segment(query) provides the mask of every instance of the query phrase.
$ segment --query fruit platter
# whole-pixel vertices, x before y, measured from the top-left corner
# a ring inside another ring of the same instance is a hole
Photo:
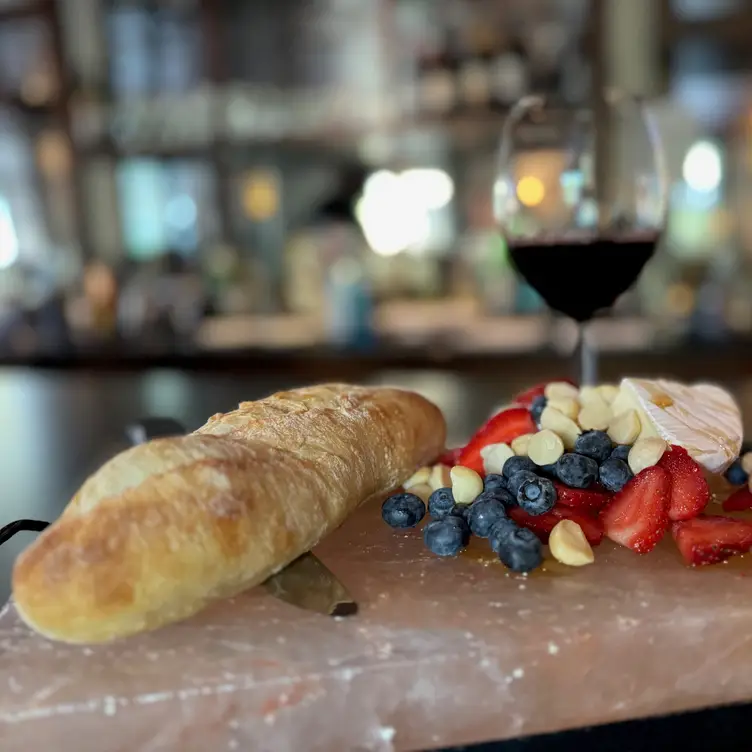
[[[546,568],[548,560],[570,568],[597,564],[596,548],[606,539],[639,555],[648,555],[663,541],[671,539],[683,563],[691,567],[722,563],[752,549],[752,520],[744,518],[752,509],[752,494],[749,487],[752,457],[744,443],[741,413],[731,394],[712,384],[687,385],[665,380],[626,378],[618,385],[605,384],[580,388],[565,380],[539,385],[521,394],[487,421],[463,447],[447,451],[433,466],[420,468],[382,506],[382,520],[395,529],[415,528],[427,519],[421,530],[426,548],[441,558],[462,555],[472,539],[483,540],[510,572],[525,574]]]

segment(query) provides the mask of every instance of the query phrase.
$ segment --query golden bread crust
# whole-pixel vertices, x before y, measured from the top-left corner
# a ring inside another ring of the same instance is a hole
[[[340,524],[362,501],[386,494],[441,451],[445,440],[445,424],[439,409],[417,394],[394,389],[327,385],[277,394],[257,402],[242,403],[236,411],[213,417],[191,436],[157,440],[129,449],[108,462],[86,481],[59,519],[19,556],[13,571],[13,594],[19,613],[31,627],[50,638],[77,643],[102,642],[148,630],[191,616],[212,600],[233,595],[259,583],[309,549]]]

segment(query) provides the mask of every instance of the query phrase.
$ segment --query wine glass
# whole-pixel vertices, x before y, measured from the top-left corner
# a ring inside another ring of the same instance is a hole
[[[589,345],[586,326],[597,312],[609,308],[636,280],[653,253],[665,225],[669,187],[666,159],[656,125],[647,103],[613,89],[602,93],[591,108],[567,109],[551,104],[542,96],[526,96],[514,106],[503,128],[494,187],[494,213],[516,269],[552,309],[577,321],[580,380],[581,384],[594,384],[598,375],[595,352]]]

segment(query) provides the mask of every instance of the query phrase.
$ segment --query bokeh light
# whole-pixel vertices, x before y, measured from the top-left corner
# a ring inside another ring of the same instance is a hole
[[[540,205],[543,201],[546,193],[544,184],[538,177],[532,176],[525,176],[519,180],[517,187],[517,194],[520,201],[524,206],[533,207]]]
[[[683,166],[683,177],[690,188],[701,193],[710,193],[719,187],[723,178],[723,169],[720,149],[714,143],[707,141],[699,141],[691,146],[686,155]]]

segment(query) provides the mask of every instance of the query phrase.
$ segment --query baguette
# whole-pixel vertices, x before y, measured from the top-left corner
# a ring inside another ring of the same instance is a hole
[[[215,599],[232,596],[259,583],[307,551],[338,526],[363,501],[383,496],[410,476],[416,468],[436,458],[445,445],[445,425],[440,410],[418,394],[394,389],[327,385],[280,393],[261,401],[242,403],[236,411],[215,416],[190,436],[150,441],[117,455],[85,482],[58,520],[18,557],[11,580],[17,612],[30,627],[48,638],[71,643],[99,643],[153,629],[189,617]]]

